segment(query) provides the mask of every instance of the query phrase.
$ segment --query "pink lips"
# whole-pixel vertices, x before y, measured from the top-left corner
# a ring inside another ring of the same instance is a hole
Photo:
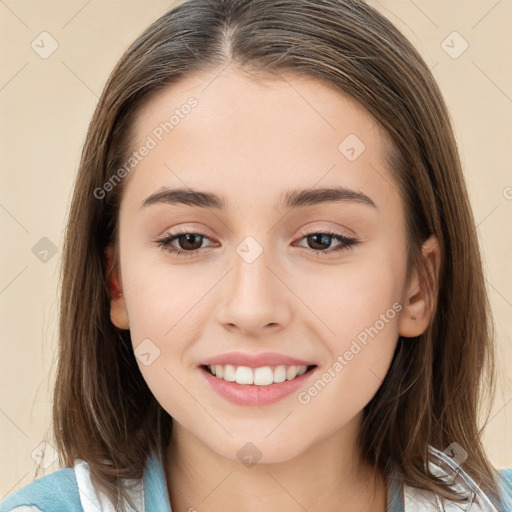
[[[200,366],[216,365],[214,364],[223,365],[230,364],[234,366],[245,366],[253,368],[265,366],[290,365],[305,366],[313,365],[314,363],[273,352],[264,352],[257,354],[253,354],[238,352],[231,352],[209,358],[201,362]]]
[[[316,372],[317,367],[310,369],[300,376],[280,383],[274,383],[266,386],[252,385],[242,385],[235,382],[228,382],[213,375],[206,369],[201,366],[200,371],[209,384],[216,392],[227,400],[238,405],[255,406],[260,406],[276,402],[298,390],[312,374]]]
[[[230,402],[242,405],[259,406],[276,402],[296,391],[315,373],[317,367],[314,363],[273,352],[265,352],[254,355],[237,352],[232,352],[209,358],[200,363],[199,368],[201,373],[213,390]],[[211,374],[206,367],[215,364],[222,365],[245,366],[253,368],[265,366],[292,365],[309,367],[305,373],[290,380],[263,386],[257,385],[247,385],[226,381]]]

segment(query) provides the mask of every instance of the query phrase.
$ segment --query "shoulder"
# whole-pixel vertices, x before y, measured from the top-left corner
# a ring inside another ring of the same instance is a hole
[[[505,468],[500,470],[500,475],[505,485],[512,486],[512,467],[510,468]]]
[[[39,478],[28,484],[0,501],[0,512],[82,512],[78,488],[75,475],[73,468],[63,468]]]
[[[506,468],[499,471],[500,477],[499,485],[503,503],[506,511],[512,510],[512,468]]]
[[[431,473],[449,483],[452,490],[461,495],[463,501],[455,503],[427,489],[414,488],[404,484],[403,488],[404,504],[403,510],[407,512],[412,511],[416,512],[420,511],[435,510],[457,510],[461,509],[476,512],[512,512],[512,468],[498,469],[498,483],[501,504],[497,504],[487,495],[461,466],[465,453],[458,445],[448,452],[443,452],[429,445],[429,450],[431,457],[428,462],[428,466]]]
[[[88,463],[82,460],[76,459],[73,467],[62,468],[36,480],[7,496],[0,504],[0,512],[114,512],[114,505],[105,494],[94,486],[92,482]],[[128,492],[136,507],[136,512],[144,512],[145,508],[144,499],[144,479],[126,481],[130,486]],[[159,468],[157,459],[151,459],[150,470],[154,473]],[[150,483],[158,489],[157,483],[149,479]],[[161,474],[157,472],[157,477],[161,478]]]

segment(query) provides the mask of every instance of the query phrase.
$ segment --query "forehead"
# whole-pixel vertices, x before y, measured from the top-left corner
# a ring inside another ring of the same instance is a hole
[[[303,187],[343,185],[357,189],[372,188],[384,180],[392,181],[385,158],[390,148],[389,139],[376,120],[355,100],[332,86],[309,77],[288,74],[279,79],[257,81],[229,68],[224,70],[196,74],[164,88],[151,98],[138,113],[133,126],[132,151],[147,147],[129,177],[130,183],[125,192],[138,198],[164,185],[207,189],[227,197],[233,192],[257,199],[282,196],[283,191]]]

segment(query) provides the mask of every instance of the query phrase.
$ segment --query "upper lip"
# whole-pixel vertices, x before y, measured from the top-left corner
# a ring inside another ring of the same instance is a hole
[[[306,366],[313,365],[313,363],[275,352],[264,352],[256,354],[252,354],[239,352],[230,352],[208,358],[202,361],[199,365],[223,365],[230,364],[234,366],[260,367],[265,366],[287,365]]]

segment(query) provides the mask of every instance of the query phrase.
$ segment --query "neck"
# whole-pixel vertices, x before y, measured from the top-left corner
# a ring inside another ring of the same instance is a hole
[[[223,457],[216,453],[175,421],[172,434],[165,460],[165,472],[172,512],[196,510],[203,512],[233,512],[243,510],[247,512],[264,512],[318,510],[326,512],[363,511],[386,512],[386,480],[381,472],[371,468],[360,460],[354,443],[346,444],[346,433],[339,432],[315,444],[292,459],[275,463],[250,465]]]

